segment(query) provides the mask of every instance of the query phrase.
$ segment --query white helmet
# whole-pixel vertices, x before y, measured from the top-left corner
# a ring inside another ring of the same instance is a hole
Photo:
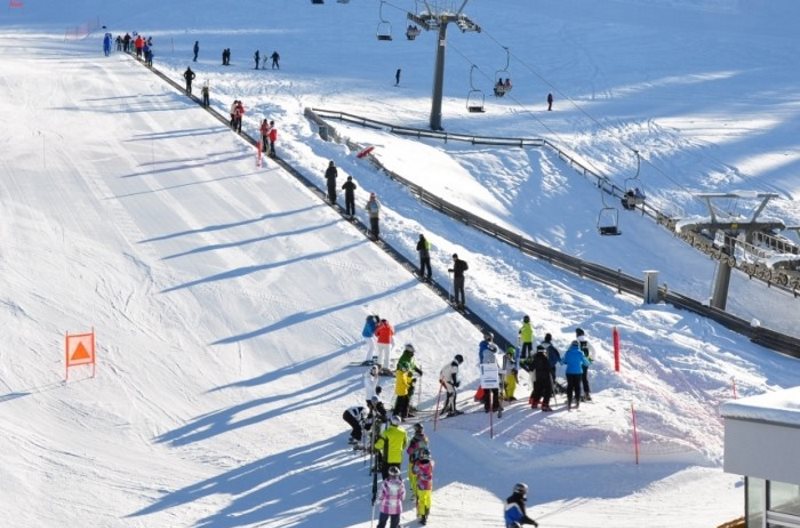
[[[398,426],[400,425],[402,421],[401,417],[397,415],[393,415],[390,420],[392,425]]]
[[[523,483],[516,483],[513,489],[513,493],[515,494],[524,495],[522,496],[527,495],[528,489],[528,488],[527,484]]]

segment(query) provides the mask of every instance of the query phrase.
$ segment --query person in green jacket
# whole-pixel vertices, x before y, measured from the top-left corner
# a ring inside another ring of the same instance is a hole
[[[520,362],[533,355],[533,342],[534,338],[533,329],[528,315],[523,316],[523,323],[519,331],[520,354],[518,360]]]
[[[390,467],[396,467],[400,470],[408,441],[406,431],[400,427],[402,421],[399,416],[395,415],[391,417],[390,426],[381,434],[375,443],[374,447],[381,460],[381,471],[384,481],[388,478]]]

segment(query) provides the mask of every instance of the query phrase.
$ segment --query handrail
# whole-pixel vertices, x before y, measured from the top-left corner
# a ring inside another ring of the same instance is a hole
[[[368,159],[393,180],[402,184],[423,203],[450,217],[458,220],[520,250],[526,254],[543,260],[562,269],[614,288],[619,291],[643,297],[644,281],[626,274],[619,270],[614,270],[558,251],[538,243],[523,235],[488,221],[431,193],[423,187],[384,167],[376,157],[369,155]],[[667,291],[665,288],[659,291],[660,298],[668,303],[709,318],[767,348],[796,357],[800,357],[800,339],[762,327],[754,327],[748,321],[675,292]],[[327,135],[341,142],[341,138],[325,120],[313,109],[307,108],[305,113],[308,118],[326,128]],[[360,150],[362,146],[345,139],[345,143],[352,149]],[[609,185],[608,180],[600,177],[601,185]]]
[[[473,136],[462,134],[451,134],[447,132],[398,126],[345,112],[314,108],[306,108],[306,115],[321,126],[327,126],[324,118],[335,119],[377,129],[381,129],[400,135],[432,138],[444,140],[465,141],[475,144],[516,147],[544,147],[556,153],[559,158],[590,181],[604,192],[622,201],[626,190],[614,183],[606,176],[599,174],[584,164],[573,155],[554,143],[545,138],[506,138]],[[675,228],[678,220],[653,207],[647,200],[635,206],[641,213],[697,249],[713,258],[719,259],[720,255],[711,244],[702,243],[703,235],[695,232],[676,233]],[[781,269],[773,270],[759,263],[757,273],[733,259],[729,263],[752,277],[792,294],[797,298],[800,287],[800,277],[788,275],[791,270]]]

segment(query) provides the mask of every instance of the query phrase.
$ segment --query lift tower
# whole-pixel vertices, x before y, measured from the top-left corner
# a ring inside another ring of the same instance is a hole
[[[411,13],[407,14],[408,19],[427,31],[438,29],[437,52],[434,73],[434,79],[430,120],[430,129],[435,130],[442,130],[442,105],[447,25],[453,22],[463,32],[473,31],[480,32],[480,27],[463,14],[463,10],[469,0],[465,0],[457,10],[447,5],[454,2],[449,2],[430,0],[423,0],[426,11],[419,14]]]

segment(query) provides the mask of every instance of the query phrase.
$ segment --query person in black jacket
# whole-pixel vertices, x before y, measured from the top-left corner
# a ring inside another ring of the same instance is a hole
[[[534,373],[534,380],[533,389],[531,395],[531,408],[534,409],[538,408],[540,400],[542,403],[541,410],[545,412],[553,411],[548,404],[553,393],[552,383],[552,378],[550,368],[550,363],[545,353],[545,347],[542,345],[538,345],[535,354],[528,361],[530,366],[529,371]]]
[[[430,259],[430,243],[423,234],[420,234],[416,249],[418,251],[420,262],[419,277],[430,283],[432,273]]]
[[[260,58],[260,54],[259,50],[256,50],[254,54],[255,68],[257,71],[259,68]]]
[[[185,80],[186,86],[186,93],[191,95],[192,91],[192,82],[196,76],[194,72],[193,72],[189,66],[184,73],[183,76]]]
[[[345,194],[345,214],[351,218],[353,218],[355,211],[355,191],[357,186],[352,180],[352,176],[348,176],[346,181],[343,185],[342,188]]]
[[[199,41],[195,41],[193,48],[193,62],[197,62],[197,60],[199,52]]]
[[[464,272],[468,270],[468,264],[463,260],[459,259],[457,254],[453,254],[453,267],[447,270],[449,273],[453,273],[453,288],[454,302],[457,308],[465,308],[465,292],[464,285],[465,281]]]
[[[338,176],[338,171],[335,165],[334,161],[330,161],[325,173],[325,177],[327,184],[327,191],[328,199],[331,204],[336,204],[337,198],[336,180]]]

